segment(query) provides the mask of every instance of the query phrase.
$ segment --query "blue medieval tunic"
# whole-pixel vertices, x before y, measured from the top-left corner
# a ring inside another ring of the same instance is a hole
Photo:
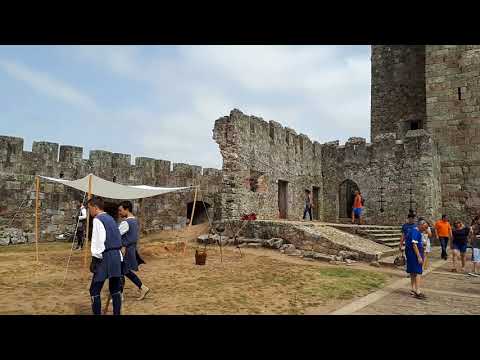
[[[102,259],[97,259],[97,264],[95,268],[93,280],[95,282],[102,281],[114,277],[122,277],[122,264],[120,251],[122,246],[121,235],[116,222],[111,216],[103,212],[95,217],[103,224],[106,232],[105,249],[102,254]]]
[[[125,248],[125,252],[123,268],[124,275],[130,271],[138,271],[137,250],[137,244],[139,237],[139,227],[138,222],[136,218],[128,218],[125,220],[128,224],[128,231],[122,235],[122,244]]]

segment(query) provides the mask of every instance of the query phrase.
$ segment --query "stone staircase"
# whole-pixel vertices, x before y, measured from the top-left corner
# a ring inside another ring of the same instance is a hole
[[[333,226],[340,230],[346,231],[371,240],[377,243],[387,246],[391,248],[398,248],[400,240],[401,234],[401,226],[365,225],[337,224]]]
[[[361,236],[366,237],[378,243],[385,245],[389,247],[397,248],[399,245],[401,234],[401,228],[394,226],[386,226],[379,229],[377,228],[367,228],[359,230],[357,234]]]

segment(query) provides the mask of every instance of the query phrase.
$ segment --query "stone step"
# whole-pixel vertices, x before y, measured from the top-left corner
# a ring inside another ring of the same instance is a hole
[[[395,229],[371,229],[359,230],[362,232],[374,234],[379,233],[401,233],[401,229],[397,228],[393,228]]]
[[[383,243],[381,244],[391,248],[396,249],[398,249],[400,242],[395,242],[397,243]]]
[[[373,234],[368,234],[368,236],[370,236],[375,239],[380,238],[400,238],[401,234],[402,233],[387,233],[389,234],[381,233],[377,233]]]
[[[394,238],[378,238],[380,239],[375,239],[375,242],[383,244],[399,243],[400,240],[398,238],[392,239]]]

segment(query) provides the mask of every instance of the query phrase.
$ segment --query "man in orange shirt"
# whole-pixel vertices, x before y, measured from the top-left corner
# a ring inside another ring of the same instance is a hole
[[[442,215],[442,219],[437,221],[435,224],[435,236],[440,242],[442,250],[441,259],[447,260],[448,256],[446,250],[447,249],[448,241],[452,239],[452,229],[450,224],[448,220],[448,215]]]

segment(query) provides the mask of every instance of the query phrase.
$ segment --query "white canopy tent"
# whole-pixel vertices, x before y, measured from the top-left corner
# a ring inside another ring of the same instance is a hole
[[[194,207],[192,213],[192,219],[197,195],[198,186],[180,187],[155,187],[144,185],[130,186],[132,185],[124,185],[105,180],[91,173],[83,178],[76,180],[69,180],[40,176],[36,177],[35,231],[36,245],[36,258],[38,263],[39,219],[39,200],[40,178],[53,182],[60,183],[64,185],[84,192],[88,195],[88,200],[93,195],[99,196],[107,198],[124,200],[129,199],[142,199],[172,192],[187,190],[195,188],[195,192]],[[87,220],[85,255],[84,259],[86,265],[86,257],[88,250],[88,243],[89,217],[88,215]]]
[[[193,187],[174,187],[170,188],[166,187],[155,187],[144,185],[131,186],[129,185],[124,185],[105,180],[92,174],[89,174],[83,178],[76,180],[67,180],[41,176],[39,177],[50,181],[60,183],[64,185],[90,194],[108,198],[124,200],[129,199],[138,199],[156,196],[162,194],[189,189]]]

